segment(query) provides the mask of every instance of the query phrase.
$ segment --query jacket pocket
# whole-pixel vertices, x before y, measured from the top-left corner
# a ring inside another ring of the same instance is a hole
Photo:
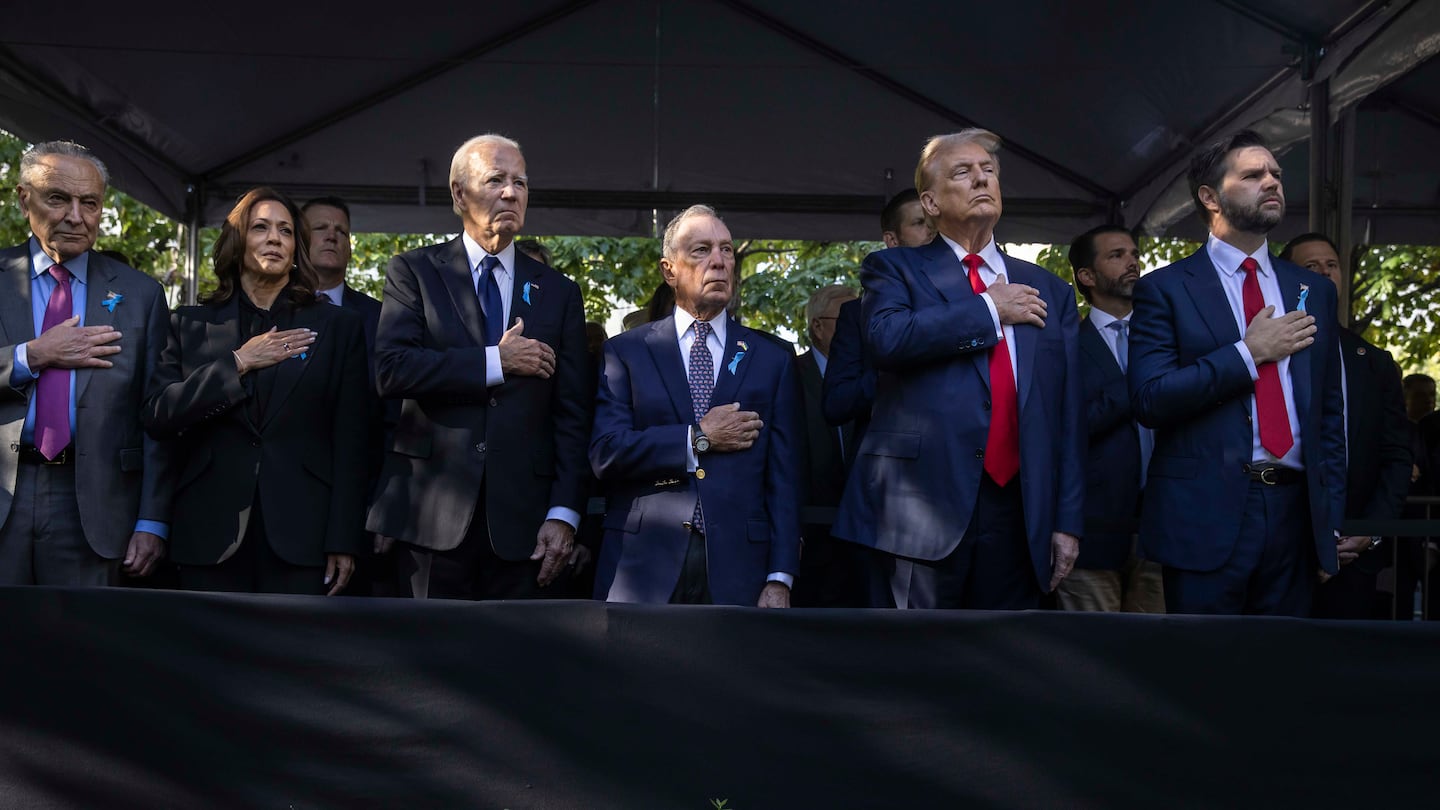
[[[917,458],[920,450],[921,434],[915,433],[899,433],[872,431],[866,433],[860,450],[862,454],[902,458]]]

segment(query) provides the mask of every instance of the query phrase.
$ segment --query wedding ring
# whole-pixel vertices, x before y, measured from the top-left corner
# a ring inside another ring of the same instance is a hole
[[[282,344],[282,348],[287,351],[291,350],[290,349],[290,343],[289,345],[288,342]]]

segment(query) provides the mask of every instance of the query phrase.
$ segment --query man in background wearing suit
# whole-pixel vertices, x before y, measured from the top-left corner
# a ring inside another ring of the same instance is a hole
[[[804,407],[805,429],[806,489],[803,504],[809,507],[833,508],[838,505],[846,480],[845,451],[850,450],[854,440],[853,422],[831,427],[825,417],[821,399],[838,313],[843,304],[858,300],[854,290],[839,284],[821,288],[811,295],[806,307],[806,320],[811,349],[796,357]],[[867,588],[859,547],[851,543],[833,541],[827,522],[816,524],[806,523],[803,530],[802,569],[792,596],[792,603],[798,607],[868,607]]]
[[[738,322],[725,311],[733,293],[735,256],[730,232],[712,208],[696,204],[674,218],[664,230],[661,272],[676,294],[674,314],[611,338],[605,345],[590,456],[594,472],[607,488],[605,530],[596,572],[596,598],[622,602],[788,606],[800,555],[801,406],[793,352]]]
[[[0,396],[0,448],[0,501],[0,585],[98,586],[116,583],[119,573],[147,576],[164,555],[173,485],[163,447],[143,434],[139,410],[168,332],[168,312],[162,287],[148,276],[91,250],[98,234],[108,174],[104,164],[82,145],[60,141],[37,144],[21,158],[17,197],[33,235],[29,242],[0,252],[0,376],[8,382]]]
[[[1057,599],[1062,610],[1164,613],[1162,573],[1158,565],[1136,554],[1136,529],[1145,469],[1154,440],[1150,430],[1135,423],[1125,375],[1129,357],[1128,338],[1134,286],[1140,275],[1140,252],[1130,232],[1121,226],[1099,226],[1074,239],[1068,254],[1078,289],[1091,307],[1079,330],[1081,371],[1084,383],[1088,446],[1086,462],[1085,540],[1073,571],[1057,588]]]
[[[1338,330],[1341,371],[1343,375],[1347,472],[1345,519],[1350,520],[1381,521],[1399,519],[1409,487],[1412,464],[1409,429],[1399,371],[1391,355],[1347,329]],[[1313,615],[1319,618],[1354,619],[1382,618],[1385,602],[1376,591],[1376,575],[1388,561],[1378,536],[1346,536],[1337,548],[1341,571],[1316,589]],[[1325,276],[1339,288],[1343,283],[1343,268],[1336,247],[1326,236],[1312,232],[1289,240],[1279,257]]]
[[[368,530],[402,541],[399,570],[415,598],[527,598],[539,596],[568,560],[586,498],[585,457],[591,402],[586,396],[586,343],[581,293],[576,283],[514,249],[513,238],[523,228],[529,189],[525,161],[517,142],[490,133],[466,141],[453,156],[450,177],[453,206],[464,226],[461,238],[395,256],[388,269],[376,350],[380,394],[405,399],[368,522]]]
[[[1270,256],[1265,235],[1282,219],[1285,205],[1279,165],[1259,134],[1244,130],[1208,146],[1193,159],[1188,175],[1193,201],[1211,231],[1207,244],[1189,257],[1141,278],[1135,285],[1128,380],[1137,419],[1155,430],[1154,450],[1148,470],[1140,530],[1143,553],[1163,566],[1166,609],[1173,613],[1309,615],[1318,570],[1336,573],[1338,532],[1344,513],[1345,451],[1335,286],[1323,277]]]
[[[1001,254],[993,234],[1002,211],[997,136],[985,130],[971,129],[930,139],[921,154],[915,177],[923,208],[942,237],[920,248],[895,247],[869,255],[862,270],[866,346],[879,372],[873,418],[848,481],[833,534],[887,552],[893,564],[891,584],[897,608],[1025,609],[1038,607],[1043,590],[1052,590],[1069,572],[1077,554],[1083,522],[1083,404],[1077,345],[1078,316],[1072,287],[1041,268]]]
[[[347,284],[346,275],[352,255],[350,208],[342,198],[327,195],[307,202],[300,208],[310,230],[309,256],[319,276],[318,296],[328,303],[355,311],[362,319],[371,392],[376,394],[375,373],[375,338],[381,311],[381,302]],[[396,575],[394,559],[389,553],[393,539],[375,535],[364,543],[367,550],[357,566],[348,591],[359,595],[394,596]],[[372,446],[369,456],[371,467],[367,480],[367,497],[373,490],[382,467],[385,450],[389,445],[400,416],[401,400],[392,398],[379,402],[378,397],[365,405],[374,412],[370,415]]]

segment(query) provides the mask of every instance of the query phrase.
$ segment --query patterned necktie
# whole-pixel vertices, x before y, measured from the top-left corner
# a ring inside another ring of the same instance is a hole
[[[1270,362],[1257,366],[1258,378],[1255,384],[1255,395],[1257,419],[1262,447],[1276,458],[1281,458],[1293,447],[1293,438],[1277,364]],[[1247,257],[1240,266],[1246,273],[1243,286],[1243,302],[1246,324],[1250,323],[1265,306],[1257,275],[1259,266],[1255,259]]]
[[[500,265],[498,258],[487,254],[480,264],[479,299],[485,319],[485,338],[487,346],[498,345],[505,331],[503,303],[495,271]]]
[[[40,372],[36,385],[35,402],[34,439],[35,445],[46,459],[53,459],[71,443],[69,415],[70,390],[72,375],[69,368],[50,367]],[[71,273],[61,265],[53,264],[48,271],[57,283],[51,294],[43,317],[42,332],[48,330],[73,316]]]
[[[696,320],[694,324],[694,339],[689,354],[688,379],[696,423],[708,412],[715,382],[713,357],[707,341],[713,327],[707,322]],[[704,518],[700,500],[698,496],[691,521],[695,531],[704,534]]]
[[[1116,320],[1106,326],[1115,332],[1115,344],[1117,360],[1122,373],[1128,371],[1128,322]]]
[[[1017,390],[1008,347],[1003,338],[990,352],[991,415],[984,460],[984,469],[994,482],[1002,487],[1009,483],[1019,471],[1020,461]],[[979,269],[984,263],[981,257],[973,253],[967,255],[963,261],[969,272],[969,280],[975,295],[982,293],[988,288],[980,276]]]

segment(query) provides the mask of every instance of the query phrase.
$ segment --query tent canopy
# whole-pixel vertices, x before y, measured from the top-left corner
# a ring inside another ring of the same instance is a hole
[[[93,6],[77,23],[74,8],[31,2],[10,10],[0,44],[0,126],[31,141],[66,137],[88,144],[109,164],[118,186],[167,215],[214,224],[245,189],[264,182],[303,198],[333,192],[353,201],[357,230],[418,232],[455,230],[447,186],[450,156],[467,137],[492,130],[514,137],[525,147],[533,189],[527,233],[648,236],[658,217],[698,201],[717,205],[738,235],[779,238],[868,239],[878,236],[877,212],[888,195],[909,186],[924,138],[975,124],[1000,133],[1006,210],[999,236],[1006,241],[1062,242],[1094,224],[1119,220],[1160,234],[1193,228],[1175,186],[1195,143],[1256,121],[1294,147],[1284,156],[1294,231],[1305,227],[1309,87],[1328,78],[1335,120],[1358,109],[1354,145],[1356,228],[1397,241],[1439,241],[1440,68],[1426,61],[1440,46],[1440,3],[1417,0],[1224,0],[1184,3],[1119,0],[1103,5],[1027,0],[995,4],[818,4],[789,0],[551,0],[464,8],[435,0],[412,1],[371,15],[328,4],[294,3],[275,16],[236,6],[168,2]]]

